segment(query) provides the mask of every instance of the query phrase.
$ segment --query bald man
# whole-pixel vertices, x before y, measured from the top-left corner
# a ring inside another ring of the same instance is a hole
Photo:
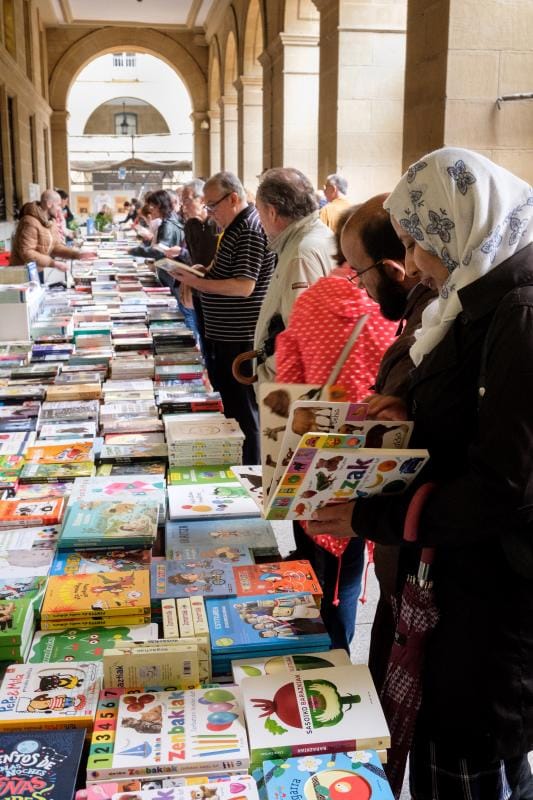
[[[26,202],[21,211],[21,216],[13,239],[10,260],[10,265],[20,265],[35,261],[39,272],[41,283],[55,284],[66,283],[67,264],[65,259],[89,259],[97,257],[95,253],[82,253],[76,249],[67,247],[61,243],[55,220],[57,214],[61,207],[61,196],[53,190],[46,190],[41,196],[40,202]]]

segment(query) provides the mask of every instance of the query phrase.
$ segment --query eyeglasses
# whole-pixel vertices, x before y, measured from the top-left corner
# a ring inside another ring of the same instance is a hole
[[[381,259],[370,266],[362,270],[354,270],[354,275],[347,278],[351,282],[355,281],[367,272],[382,265],[383,263],[383,259]]]
[[[220,199],[212,203],[207,204],[203,203],[205,204],[203,206],[206,211],[211,212],[224,200],[233,193],[231,192],[227,192],[227,193],[223,195]]]

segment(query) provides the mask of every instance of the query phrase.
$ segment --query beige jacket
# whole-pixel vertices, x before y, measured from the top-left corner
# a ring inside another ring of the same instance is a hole
[[[21,211],[21,218],[18,224],[12,243],[10,259],[10,265],[20,265],[35,261],[40,272],[53,265],[54,258],[61,258],[68,259],[79,258],[80,251],[63,245],[60,240],[55,221],[49,219],[39,203],[31,202],[25,204]]]
[[[261,308],[255,332],[254,348],[260,350],[268,336],[269,322],[278,313],[287,327],[291,310],[298,296],[321,277],[328,275],[335,266],[336,244],[335,236],[330,229],[321,222],[316,211],[310,215],[292,223],[274,239],[269,242],[269,249],[277,254],[278,261]],[[275,379],[275,357],[271,356],[257,368],[259,381]]]
[[[322,207],[320,211],[320,219],[332,230],[337,234],[337,228],[341,217],[347,209],[351,207],[349,200],[344,197],[338,197],[333,200]]]

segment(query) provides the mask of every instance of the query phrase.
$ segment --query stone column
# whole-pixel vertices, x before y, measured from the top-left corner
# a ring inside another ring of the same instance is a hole
[[[262,110],[263,106],[262,81],[260,77],[250,77],[242,76],[236,81],[238,114],[238,173],[244,186],[248,189],[255,190],[258,183],[257,175],[261,173],[263,168],[263,144],[262,140],[263,132]]]
[[[205,178],[209,177],[209,121],[207,112],[192,112],[190,117],[194,125],[193,159],[192,172],[193,176],[201,176]]]
[[[302,35],[281,33],[261,56],[259,60],[263,66],[263,79],[265,114],[265,134],[267,122],[271,139],[266,141],[264,166],[295,166],[303,172],[316,184],[317,174],[318,94],[318,78],[319,58],[318,37],[306,34]]]
[[[232,96],[224,95],[219,99],[221,124],[221,165],[223,170],[229,171],[238,174],[238,115],[237,98]]]
[[[499,111],[495,100],[502,95],[531,92],[533,68],[533,5],[529,3],[506,3],[452,0],[410,0],[409,4],[405,91],[404,168],[427,152],[445,145],[466,147],[482,153],[529,182],[533,181],[533,100],[503,102]]]
[[[354,202],[364,200],[376,193],[386,191],[396,183],[402,171],[403,90],[405,57],[406,0],[366,0],[356,3],[345,0],[312,0],[320,12],[320,101],[318,163],[319,183],[329,174],[339,172],[348,179],[348,195]]]
[[[68,140],[68,126],[69,112],[65,110],[54,110],[51,115],[50,122],[50,139],[52,155],[52,177],[51,175],[52,186],[61,186],[68,194],[70,186],[69,153]]]
[[[208,113],[210,125],[209,138],[210,162],[210,168],[207,174],[212,175],[221,170],[221,149],[220,126],[220,111],[211,109]]]

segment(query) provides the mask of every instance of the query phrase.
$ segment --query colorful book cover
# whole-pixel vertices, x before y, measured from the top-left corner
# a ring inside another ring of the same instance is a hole
[[[310,519],[315,510],[332,503],[349,501],[355,498],[360,499],[379,494],[391,495],[401,493],[413,481],[429,458],[427,450],[367,448],[360,446],[361,438],[359,434],[331,434],[310,433],[303,436],[279,484],[272,492],[265,515],[268,519]]]
[[[19,477],[25,462],[24,457],[16,455],[0,455],[0,489],[9,489],[12,494],[17,486]]]
[[[200,517],[218,517],[222,516],[241,517],[253,517],[258,515],[257,507],[246,491],[239,483],[233,483],[180,486],[172,485],[168,487],[169,515],[171,519],[192,519]]]
[[[173,546],[171,557],[167,551],[167,557],[173,561],[195,563],[209,561],[210,565],[217,568],[222,565],[249,565],[255,563],[248,547],[223,544],[218,545],[213,542],[210,547],[209,543],[202,544],[184,544],[178,548]]]
[[[23,455],[28,446],[32,445],[35,439],[35,432],[18,432],[13,433],[5,432],[0,432],[0,456],[19,456]]]
[[[105,500],[90,500],[73,503],[69,509],[61,535],[60,546],[67,548],[73,545],[79,546],[102,547],[117,544],[131,543],[133,545],[146,542],[151,543],[156,537],[158,520],[159,506],[156,501],[148,500],[141,502],[128,502]]]
[[[0,738],[0,796],[9,800],[37,800],[44,797],[48,800],[72,800],[74,794],[85,735],[83,730],[44,731],[34,731],[30,734],[22,732],[12,733],[1,733]]]
[[[323,652],[303,653],[266,657],[232,660],[232,671],[234,682],[239,686],[244,678],[276,674],[280,672],[291,673],[310,669],[327,668],[334,666],[342,666],[351,664],[349,654],[343,649],[336,649]]]
[[[142,688],[146,691],[170,691],[176,689],[189,689],[198,688],[200,684],[198,648],[196,645],[155,641],[142,645],[138,643],[105,650],[103,654],[104,688]]]
[[[117,642],[136,642],[149,641],[157,639],[158,633],[157,624],[149,623],[145,625],[131,626],[120,624],[109,627],[95,627],[83,629],[71,627],[59,632],[53,632],[35,631],[30,652],[27,661],[33,663],[84,661],[94,661],[101,660],[104,649],[114,647]]]
[[[62,550],[57,552],[50,571],[50,575],[64,575],[85,574],[101,572],[120,571],[120,572],[143,569],[149,569],[151,561],[151,550],[146,549],[130,550],[121,548],[106,550]]]
[[[54,551],[59,535],[59,526],[45,526],[43,527],[21,528],[0,531],[0,571],[10,579],[30,577],[46,576],[50,569],[54,555]]]
[[[293,593],[310,593],[318,600],[324,593],[309,561],[305,560],[290,560],[233,567],[233,572],[237,595],[242,596],[275,594],[288,592]]]
[[[78,440],[69,442],[61,442],[61,444],[49,444],[45,443],[36,445],[27,449],[25,456],[28,462],[44,464],[76,464],[93,460],[94,444],[93,440]]]
[[[246,770],[249,762],[247,736],[243,720],[240,690],[232,686],[228,688],[200,689],[187,691],[157,692],[117,690],[104,690],[97,715],[87,774],[88,781],[144,775],[156,776],[171,773],[193,773],[209,775],[214,772]]]
[[[101,450],[100,459],[102,463],[119,461],[123,460],[129,462],[137,460],[144,460],[163,459],[167,458],[168,453],[166,444],[145,444],[140,443],[128,445],[117,445],[105,444]]]
[[[20,654],[25,650],[28,639],[32,636],[35,620],[35,615],[39,610],[43,599],[46,582],[46,577],[32,577],[34,578],[4,579],[0,580],[0,649],[12,647],[16,645]]]
[[[112,800],[259,800],[258,790],[254,778],[248,775],[228,777],[225,781],[199,783],[196,785],[186,785],[153,789],[141,788],[140,792],[135,791],[123,793],[117,793],[112,796]]]
[[[65,504],[64,498],[51,498],[41,500],[31,501],[12,499],[14,500],[0,500],[0,528],[17,527],[29,527],[41,525],[52,526],[59,524],[62,518]]]
[[[73,480],[78,477],[89,477],[93,475],[95,471],[94,461],[85,461],[87,462],[63,463],[46,464],[34,463],[26,463],[22,469],[20,477],[22,482],[36,482],[49,481],[53,482],[60,481]]]
[[[267,597],[261,596],[243,598],[206,599],[206,607],[213,655],[231,656],[238,653],[235,657],[241,658],[248,653],[254,653],[271,645],[286,650],[294,648],[301,649],[308,647],[328,649],[330,645],[330,640],[316,602],[311,594],[286,594]]]
[[[235,594],[235,584],[231,566],[220,563],[214,565],[212,561],[208,559],[175,562],[162,559],[151,564],[151,574],[152,599],[159,600],[166,598],[178,598],[200,593],[212,596],[225,596]]]
[[[101,686],[101,664],[94,662],[81,662],[67,665],[63,662],[44,665],[24,664],[15,664],[8,667],[0,688],[0,731],[17,730],[34,730],[72,728],[92,728]]]
[[[21,500],[39,500],[44,498],[57,497],[65,497],[70,494],[72,483],[62,482],[46,482],[44,483],[20,484],[17,488],[16,495],[16,499]]]
[[[40,432],[40,440],[56,439],[65,440],[69,437],[75,436],[86,437],[95,437],[97,433],[97,427],[94,421],[83,422],[79,422],[51,423],[47,423],[42,426]]]
[[[150,613],[150,593],[149,570],[142,570],[126,572],[115,571],[99,573],[75,575],[57,575],[49,578],[41,613],[41,620],[53,620],[57,617],[69,617],[75,626],[75,620],[94,616],[94,612],[115,616]]]
[[[166,482],[162,476],[149,476],[138,473],[122,479],[111,476],[107,477],[99,476],[88,479],[79,479],[75,481],[69,498],[69,508],[75,501],[101,500],[123,501],[128,502],[147,499],[157,501],[159,505],[159,520],[164,521],[166,514]]]
[[[284,800],[289,797],[293,800],[393,800],[393,795],[377,753],[370,749],[358,749],[351,752],[326,753],[318,755],[304,755],[297,757],[268,760],[263,763],[264,784],[268,800]]]
[[[168,480],[170,484],[179,485],[214,483],[234,483],[236,479],[235,475],[229,466],[207,466],[198,467],[169,467]]]
[[[244,547],[248,548],[255,553],[267,556],[271,555],[275,557],[278,552],[277,541],[272,527],[269,522],[257,517],[253,518],[242,519],[228,517],[219,519],[205,520],[200,519],[192,520],[182,520],[178,522],[167,521],[165,531],[165,552],[168,559],[179,558],[184,548],[191,546],[206,548],[213,551],[217,546],[230,548],[229,555],[233,549]]]
[[[166,465],[165,461],[160,460],[158,461],[135,462],[130,464],[121,462],[113,463],[99,464],[97,471],[97,476],[145,475],[151,475],[164,476],[166,472]]]

